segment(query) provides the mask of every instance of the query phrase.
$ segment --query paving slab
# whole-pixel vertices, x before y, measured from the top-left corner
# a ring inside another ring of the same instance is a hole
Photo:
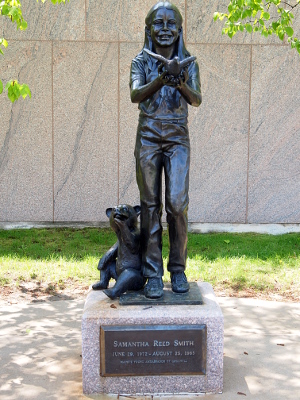
[[[264,301],[252,299],[218,298],[224,316],[225,326],[224,359],[224,393],[215,395],[196,395],[176,396],[171,393],[167,396],[139,397],[133,396],[103,395],[95,397],[82,395],[81,358],[81,322],[84,300],[75,300],[8,305],[0,307],[0,399],[11,400],[29,399],[40,400],[79,400],[91,398],[105,400],[134,398],[138,400],[179,399],[185,400],[203,398],[207,400],[232,400],[246,398],[256,400],[294,400],[300,397],[300,304]]]

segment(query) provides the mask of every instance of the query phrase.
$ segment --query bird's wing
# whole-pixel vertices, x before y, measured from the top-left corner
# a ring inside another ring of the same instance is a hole
[[[196,60],[196,57],[195,56],[192,56],[188,57],[182,61],[181,60],[180,65],[181,69],[182,69],[192,62],[192,61]]]
[[[144,48],[144,52],[145,50],[149,55],[162,62],[165,64],[169,61],[164,57],[155,53],[153,53],[153,52],[149,50]]]

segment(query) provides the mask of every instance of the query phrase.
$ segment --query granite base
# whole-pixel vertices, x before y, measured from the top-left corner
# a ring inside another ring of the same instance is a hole
[[[198,283],[204,301],[203,305],[184,306],[172,305],[165,306],[155,305],[147,308],[141,305],[131,306],[120,306],[118,300],[113,301],[108,298],[100,291],[90,291],[87,296],[82,319],[82,357],[83,379],[83,394],[98,394],[102,393],[139,395],[172,394],[220,393],[223,389],[223,344],[224,324],[222,312],[217,302],[212,288],[209,283]],[[99,335],[101,326],[110,325],[192,325],[205,324],[207,328],[207,346],[206,353],[207,359],[205,375],[188,375],[116,376],[100,376],[100,344]]]

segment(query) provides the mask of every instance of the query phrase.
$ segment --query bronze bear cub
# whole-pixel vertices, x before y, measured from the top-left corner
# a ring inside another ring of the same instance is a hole
[[[118,239],[117,243],[112,247],[108,251],[100,260],[97,268],[100,270],[100,280],[91,287],[95,290],[103,290],[106,295],[112,299],[119,297],[123,293],[129,290],[139,290],[143,288],[145,281],[141,271],[140,233],[137,224],[137,218],[140,214],[141,210],[141,206],[132,206],[124,204],[106,210],[106,214],[110,221],[110,225],[116,234]],[[117,283],[111,288],[107,288],[111,278],[115,279]]]

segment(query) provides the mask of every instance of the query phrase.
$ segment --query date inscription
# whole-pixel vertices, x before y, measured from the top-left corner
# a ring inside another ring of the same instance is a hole
[[[206,325],[153,325],[129,326],[102,326],[100,329],[100,372],[101,376],[127,376],[164,375],[189,375],[200,374],[202,375],[206,373],[206,338],[207,336]]]

